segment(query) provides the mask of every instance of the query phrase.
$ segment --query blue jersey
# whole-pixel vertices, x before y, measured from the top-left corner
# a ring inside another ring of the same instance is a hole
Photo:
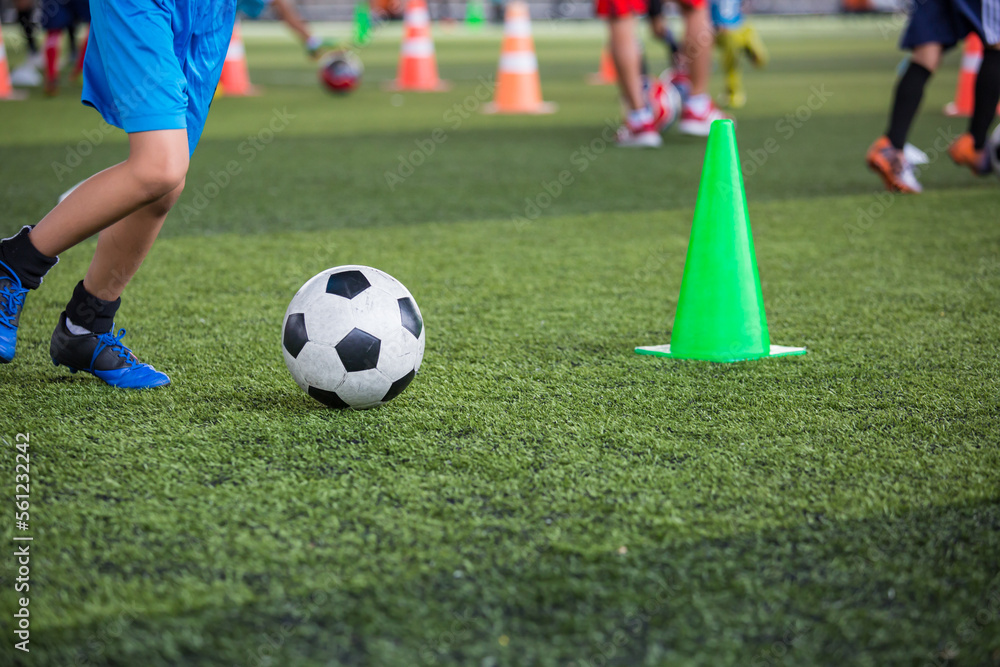
[[[743,23],[742,6],[741,0],[712,0],[711,5],[711,16],[714,27],[720,28],[731,29],[740,27]]]
[[[91,30],[84,65],[83,103],[97,109],[108,123],[131,133],[167,129],[186,129],[191,153],[198,143],[221,73],[234,25],[236,0],[90,0]]]

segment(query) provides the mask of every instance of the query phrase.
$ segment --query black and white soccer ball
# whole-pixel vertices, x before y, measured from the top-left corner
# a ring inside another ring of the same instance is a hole
[[[411,382],[419,370],[425,347],[425,335],[422,317],[414,298],[400,282],[384,272],[370,267],[351,265],[328,269],[310,279],[294,296],[286,312],[283,323],[282,349],[286,365],[298,385],[312,397],[330,407],[364,409],[379,406],[398,396]]]
[[[994,130],[987,142],[986,148],[989,153],[993,174],[1000,179],[1000,124]]]

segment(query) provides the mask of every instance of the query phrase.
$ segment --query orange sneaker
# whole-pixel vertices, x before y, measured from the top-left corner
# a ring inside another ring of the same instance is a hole
[[[867,152],[866,159],[868,166],[882,177],[886,187],[889,191],[903,193],[920,193],[924,190],[916,177],[911,164],[907,160],[903,151],[895,149],[887,137],[882,136],[873,143]]]
[[[952,160],[959,166],[966,166],[976,175],[982,176],[990,173],[992,169],[988,153],[985,149],[976,151],[973,138],[968,132],[958,137],[949,147],[948,152]]]

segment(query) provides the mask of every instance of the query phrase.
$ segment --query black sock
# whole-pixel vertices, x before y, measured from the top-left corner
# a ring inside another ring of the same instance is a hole
[[[969,130],[974,140],[976,150],[982,150],[986,142],[989,128],[994,118],[1000,97],[1000,51],[993,49],[985,49],[980,69],[976,79],[974,109],[970,123]]]
[[[923,96],[924,88],[932,73],[924,67],[911,61],[904,75],[899,80],[895,90],[894,101],[890,117],[890,123],[886,134],[894,148],[899,150],[903,149],[912,122],[919,108]]]
[[[0,260],[9,267],[17,276],[24,288],[35,289],[40,286],[43,278],[50,268],[58,262],[58,257],[49,257],[44,255],[36,249],[29,239],[30,226],[25,226],[14,236],[0,241]]]
[[[35,27],[32,18],[32,10],[18,10],[18,21],[22,27],[29,51],[32,55],[38,53],[35,37]]]
[[[69,51],[70,53],[75,55],[77,52],[77,37],[76,32],[77,24],[73,23],[68,27],[67,32]]]
[[[121,297],[114,301],[105,301],[94,296],[85,289],[81,280],[75,288],[72,296],[65,309],[67,317],[76,325],[98,334],[108,333],[112,330],[115,316],[121,304]]]

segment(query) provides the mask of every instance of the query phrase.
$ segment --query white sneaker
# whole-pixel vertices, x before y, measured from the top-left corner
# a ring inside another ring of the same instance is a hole
[[[32,62],[26,61],[10,72],[10,77],[12,85],[22,87],[37,87],[41,85],[43,81],[42,75]]]
[[[616,140],[618,146],[623,147],[654,148],[660,147],[662,143],[662,137],[656,127],[655,123],[652,122],[636,127],[631,126],[627,121],[618,129]]]

